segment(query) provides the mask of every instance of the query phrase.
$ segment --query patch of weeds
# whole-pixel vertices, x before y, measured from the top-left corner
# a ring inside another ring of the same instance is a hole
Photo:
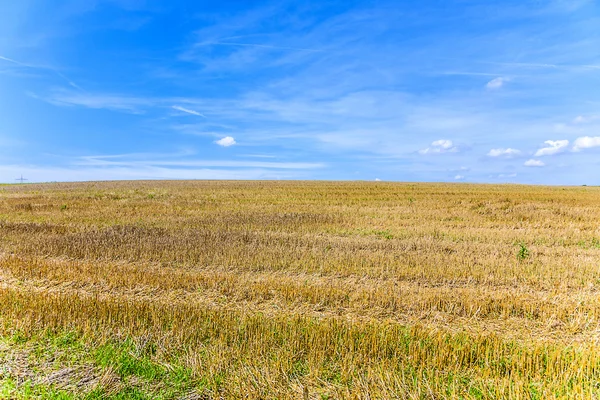
[[[341,374],[340,366],[332,362],[327,362],[324,366],[320,374],[320,378],[325,381],[332,384],[338,385],[343,383],[342,372]]]
[[[530,254],[530,252],[529,250],[523,242],[518,243],[517,244],[519,247],[519,249],[517,253],[517,258],[519,261],[523,261],[528,258],[529,258]]]
[[[471,386],[468,391],[469,394],[472,398],[477,399],[482,399],[484,398],[484,394],[482,390],[479,387],[475,386]]]
[[[1,375],[0,376],[0,389],[0,398],[6,399],[11,398],[13,394],[16,390],[16,384],[14,380],[10,378],[3,379]]]
[[[463,222],[464,220],[464,218],[463,217],[455,216],[449,216],[451,217],[447,217],[443,218],[443,221],[454,222]]]
[[[582,240],[578,242],[577,243],[578,246],[585,249],[600,249],[600,239],[594,237],[589,242],[586,240]]]
[[[387,240],[390,240],[394,238],[394,235],[390,232],[386,230],[382,231],[373,231],[374,234]]]
[[[103,388],[99,388],[94,390],[83,397],[86,400],[130,400],[128,399],[139,400],[154,399],[158,398],[161,399],[164,397],[159,397],[151,396],[139,389],[131,386],[128,386],[115,393],[110,393],[106,392]]]
[[[305,360],[295,360],[292,364],[291,368],[288,374],[290,378],[296,378],[304,376],[308,374],[309,372],[309,368]]]
[[[150,399],[156,397],[151,397],[143,392],[139,389],[134,387],[126,387],[117,393],[106,397],[101,397],[102,399],[121,400],[143,400]]]
[[[219,392],[224,387],[226,376],[226,374],[223,370],[212,375],[212,385],[209,384],[208,387],[217,392]]]
[[[169,370],[168,373],[169,380],[181,386],[184,386],[190,383],[192,379],[192,373],[191,369],[185,367],[180,365],[178,365]]]
[[[143,355],[136,354],[133,344],[129,339],[121,347],[110,343],[100,347],[96,353],[96,362],[103,367],[112,367],[121,378],[125,378],[134,375],[149,380],[154,380],[162,378],[166,373],[165,368],[153,362],[148,358]]]
[[[20,330],[15,330],[12,334],[10,338],[11,341],[18,345],[27,343],[30,339],[25,333]]]
[[[542,398],[542,394],[539,387],[540,385],[534,382],[531,382],[529,385],[529,389],[530,399],[535,400],[540,399]]]
[[[9,348],[27,355],[29,362],[28,368],[33,374],[31,380],[25,383],[18,384],[10,374],[10,370],[4,371],[0,367],[0,399],[9,398],[26,399],[30,398],[75,399],[165,399],[178,398],[199,384],[193,377],[192,370],[178,363],[170,364],[162,363],[153,359],[156,353],[156,345],[152,342],[139,342],[129,339],[123,341],[115,340],[92,346],[90,339],[72,331],[55,332],[44,331],[32,336],[27,336],[16,329],[10,336],[0,337],[8,344]],[[105,386],[102,382],[106,373],[112,377],[109,386]],[[0,365],[3,357],[0,353]]]
[[[55,345],[59,347],[72,347],[79,344],[78,335],[75,331],[69,331],[58,335],[51,335],[50,337]]]
[[[2,398],[11,399],[15,398],[30,399],[40,399],[73,400],[77,399],[78,397],[66,391],[56,389],[50,386],[41,384],[35,384],[31,382],[27,382],[17,386],[11,378],[6,380],[0,381],[0,394]]]
[[[95,355],[96,363],[104,368],[110,368],[124,381],[135,381],[140,378],[143,383],[144,392],[124,392],[123,397],[119,394],[108,397],[112,399],[128,399],[163,398],[161,397],[172,398],[192,388],[196,383],[192,377],[192,370],[178,364],[161,364],[152,359],[156,352],[156,346],[151,343],[144,346],[137,346],[133,340],[129,339],[123,342],[113,342],[107,343],[97,348]],[[158,383],[164,383],[164,388],[152,390],[152,386]],[[127,386],[132,390],[139,385],[131,386]],[[150,398],[143,393],[151,393]]]
[[[30,339],[31,345],[31,351],[35,358],[39,362],[49,362],[48,359],[53,364],[63,364],[67,366],[80,363],[85,363],[85,360],[87,351],[84,343],[75,331],[68,331],[57,334],[47,331],[38,336]]]

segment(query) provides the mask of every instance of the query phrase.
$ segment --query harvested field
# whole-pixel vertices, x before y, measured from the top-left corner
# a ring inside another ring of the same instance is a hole
[[[367,182],[144,181],[0,186],[0,398],[329,399],[497,399],[600,398],[600,188]]]

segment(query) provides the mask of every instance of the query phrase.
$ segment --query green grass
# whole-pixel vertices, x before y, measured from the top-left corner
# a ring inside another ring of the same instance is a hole
[[[173,399],[181,397],[193,390],[200,393],[206,385],[204,381],[194,379],[190,369],[178,364],[175,358],[173,363],[166,363],[163,356],[161,362],[155,361],[156,347],[151,344],[141,346],[130,338],[119,341],[112,339],[103,343],[96,344],[92,341],[71,331],[53,334],[47,331],[33,337],[27,337],[18,330],[9,335],[0,336],[0,399],[58,399],[62,400],[79,399],[124,399]],[[93,366],[96,384],[78,390],[75,382],[69,382],[69,386],[43,382],[43,378],[63,368],[75,367],[84,365]],[[25,358],[27,365],[27,375],[24,381],[10,371],[16,367],[14,359],[16,355],[21,355],[21,367]],[[97,381],[108,372],[114,374],[117,383],[108,388]]]

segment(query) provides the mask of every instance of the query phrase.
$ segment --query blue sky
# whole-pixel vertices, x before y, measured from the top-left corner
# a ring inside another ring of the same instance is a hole
[[[120,0],[0,0],[0,182],[12,182],[22,174],[31,181],[56,181],[128,179],[310,179],[543,183],[547,184],[600,184],[600,8],[595,0],[445,1],[229,1],[215,2]]]

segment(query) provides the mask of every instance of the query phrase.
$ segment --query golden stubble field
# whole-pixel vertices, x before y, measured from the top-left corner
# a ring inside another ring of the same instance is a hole
[[[149,181],[0,186],[0,398],[4,398],[325,399],[329,398],[380,399],[597,398],[600,394],[600,187],[542,187],[507,185],[425,184],[370,182],[317,182]]]

